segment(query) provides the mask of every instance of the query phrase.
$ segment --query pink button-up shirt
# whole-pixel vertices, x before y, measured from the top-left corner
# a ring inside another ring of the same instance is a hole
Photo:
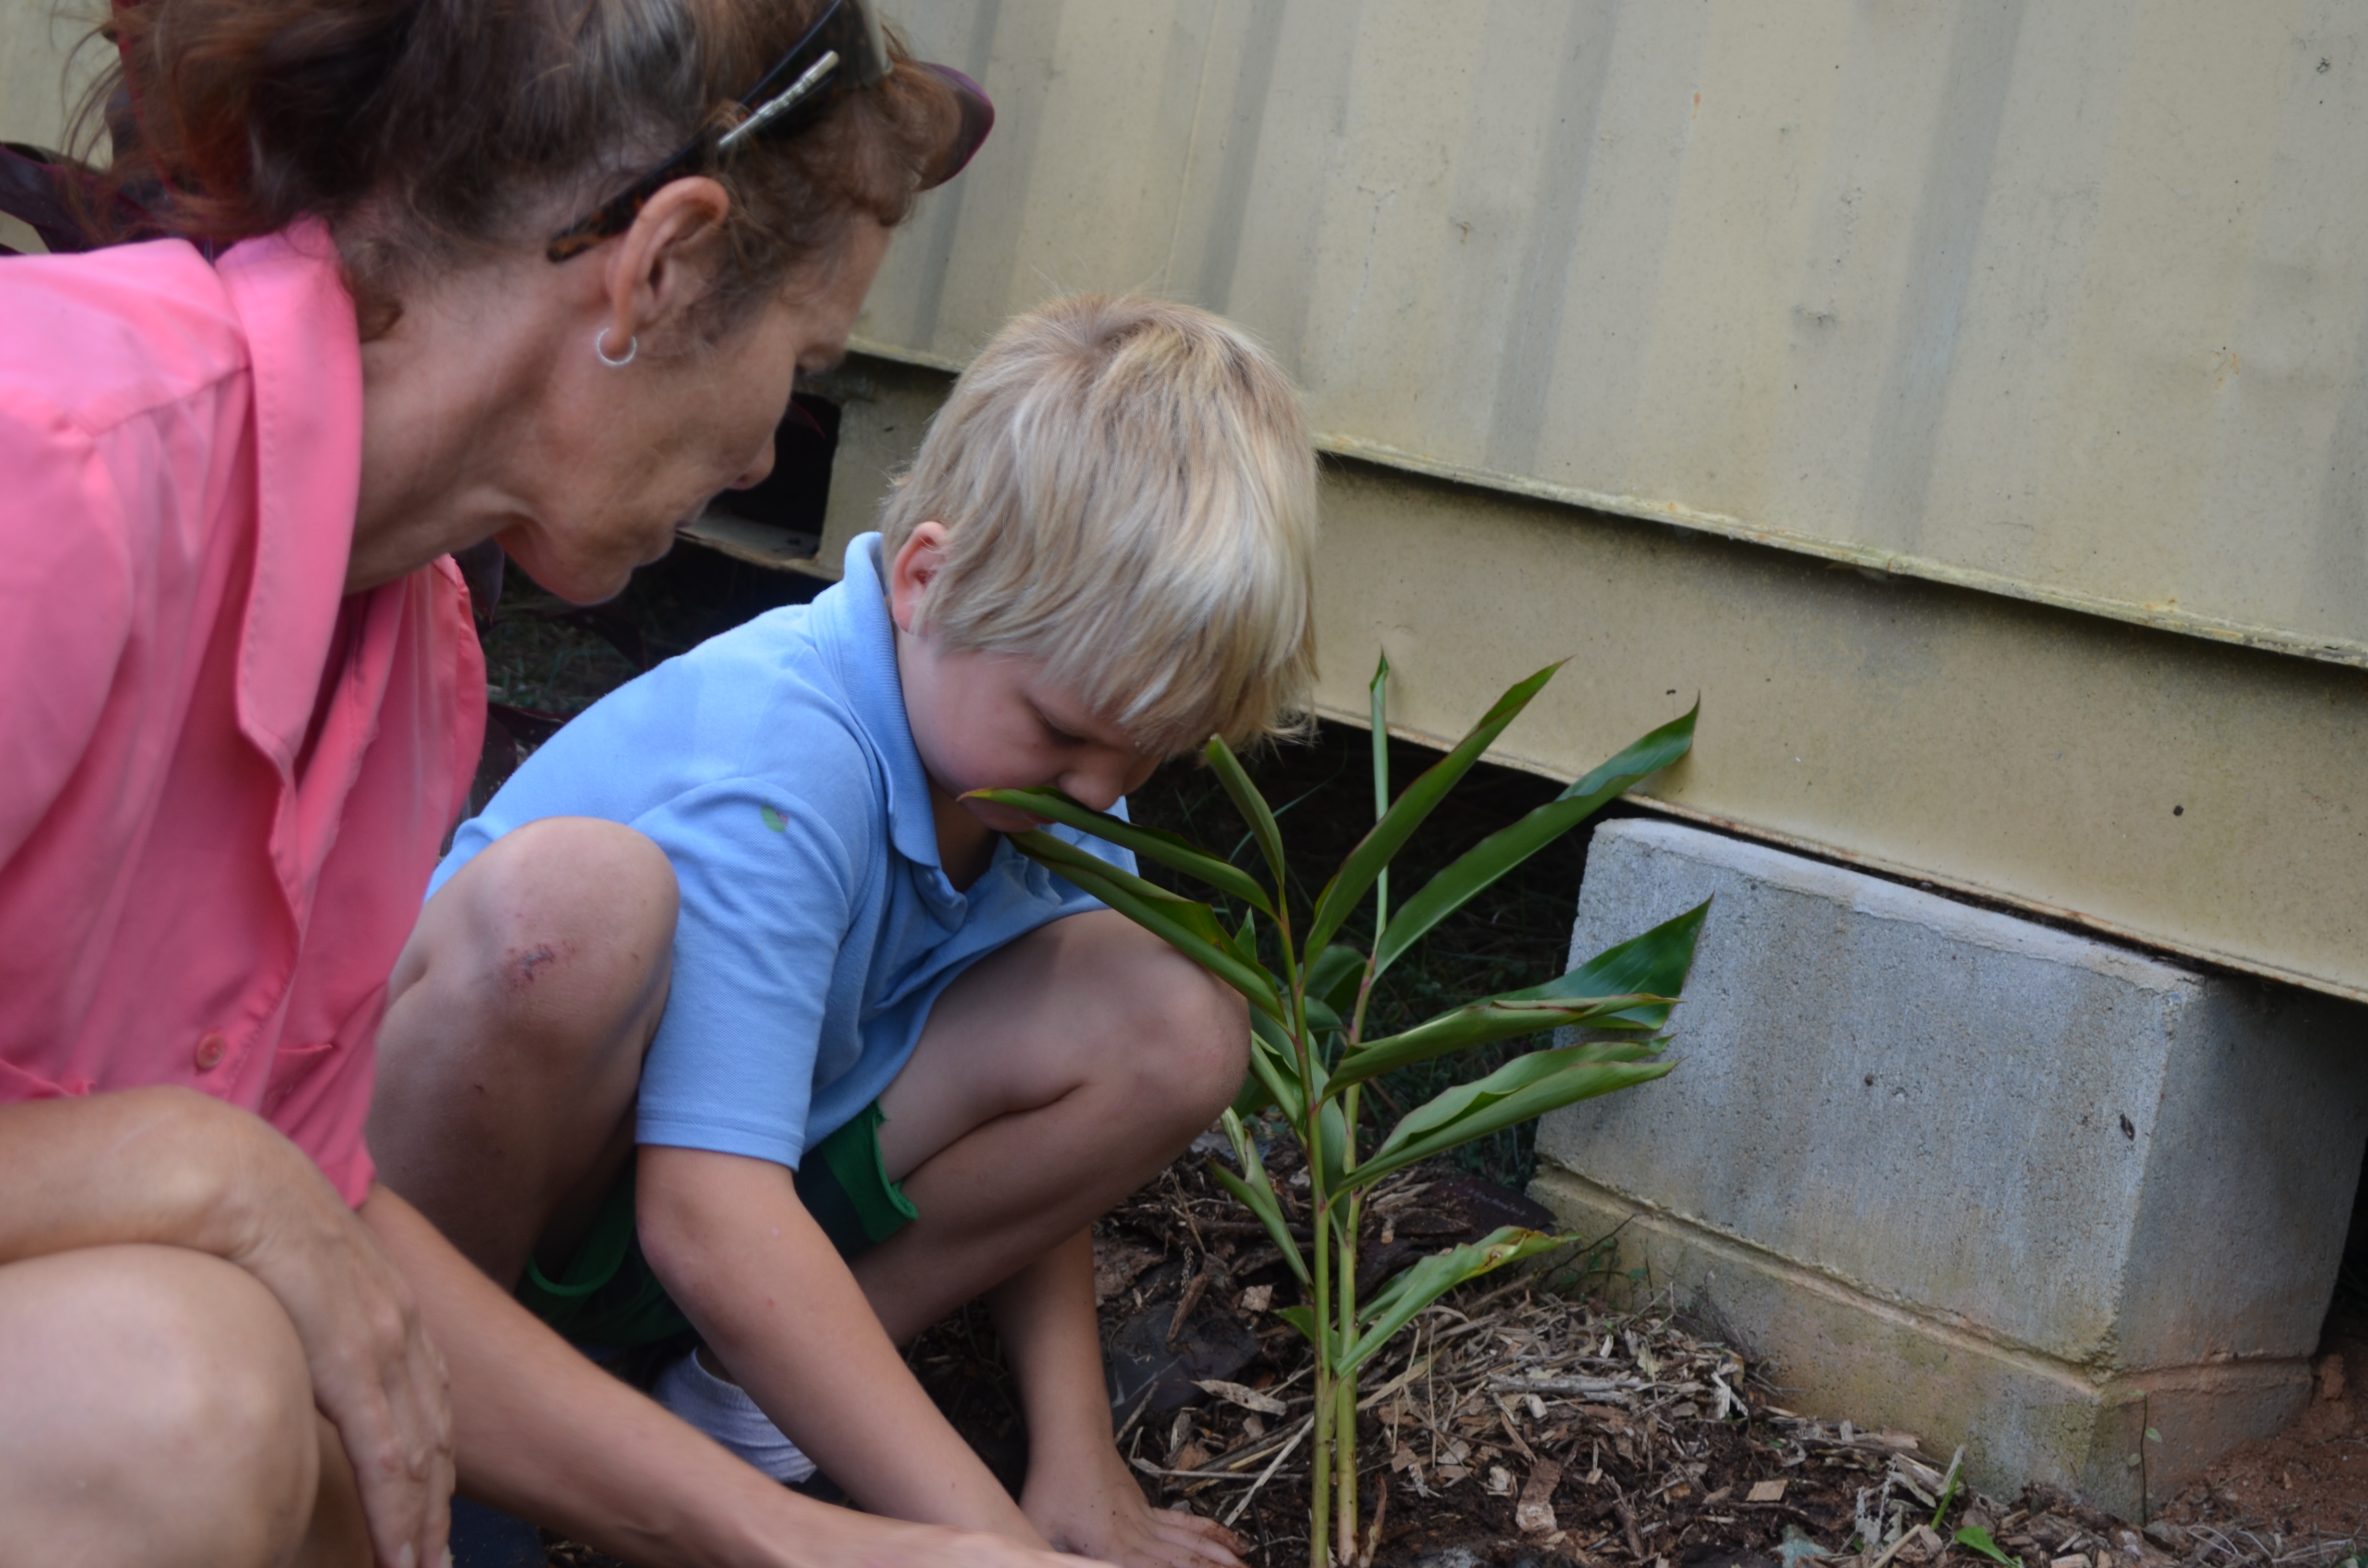
[[[484,714],[484,668],[460,575],[447,559],[369,593],[343,597],[360,470],[361,374],[354,312],[324,232],[310,225],[237,246],[211,267],[187,244],[162,241],[71,256],[0,259],[0,1102],[156,1084],[188,1085],[265,1117],[309,1153],[351,1203],[361,1200],[373,1171],[362,1137],[387,980],[476,763]]]

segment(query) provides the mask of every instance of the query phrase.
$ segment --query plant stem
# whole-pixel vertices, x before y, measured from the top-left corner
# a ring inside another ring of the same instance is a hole
[[[1310,1479],[1311,1499],[1310,1568],[1329,1568],[1327,1486],[1330,1481],[1334,1431],[1333,1372],[1344,1346],[1330,1315],[1330,1238],[1325,1233],[1329,1225],[1321,1163],[1320,1128],[1315,1128],[1308,1138],[1312,1221],[1313,1316],[1317,1331]],[[1320,1114],[1311,1097],[1310,1124],[1316,1123]]]
[[[1340,1378],[1336,1394],[1335,1443],[1337,1471],[1335,1493],[1338,1518],[1338,1536],[1342,1563],[1347,1563],[1356,1555],[1358,1533],[1356,1399],[1357,1379],[1351,1375]],[[1356,1279],[1362,1194],[1349,1194],[1338,1234],[1339,1265],[1338,1329],[1343,1354],[1356,1343],[1358,1328]],[[1360,1089],[1353,1085],[1343,1096],[1346,1129],[1343,1157],[1344,1174],[1356,1168]]]

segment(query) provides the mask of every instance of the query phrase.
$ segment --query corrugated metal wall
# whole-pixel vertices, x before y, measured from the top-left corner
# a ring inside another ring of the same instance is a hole
[[[1294,369],[1333,449],[1506,488],[1760,539],[1830,557],[2359,665],[2368,656],[2368,8],[2335,4],[1944,3],[1453,0],[903,0],[918,51],[965,65],[990,86],[1005,117],[994,143],[893,256],[863,329],[883,352],[957,362],[1006,315],[1064,287],[1144,285],[1206,303],[1252,324]]]
[[[1256,328],[1300,378],[1327,448],[1372,461],[1328,483],[1322,592],[1326,710],[1355,719],[1374,644],[1391,649],[1407,731],[1443,740],[1530,662],[1580,655],[1497,755],[1567,777],[1699,690],[1705,711],[1697,756],[1648,791],[1664,809],[2258,972],[2368,997],[2368,9],[2336,5],[1652,0],[1624,4],[1377,0],[902,0],[916,49],[980,75],[1004,116],[980,161],[900,235],[859,330],[878,357],[954,369],[1010,313],[1066,289],[1148,287],[1215,307]],[[864,525],[883,473],[911,449],[932,392],[872,362],[881,402],[852,404],[831,542]],[[1775,547],[1685,549],[1609,513]]]
[[[975,166],[900,234],[860,329],[871,354],[833,382],[847,409],[825,554],[867,522],[954,369],[1009,313],[1064,289],[1149,287],[1212,305],[1254,325],[1294,369],[1330,448],[1367,459],[1327,475],[1319,592],[1326,711],[1359,719],[1374,648],[1391,649],[1406,733],[1444,740],[1518,673],[1565,653],[1577,659],[1496,755],[1566,777],[1702,695],[1698,753],[1649,791],[1658,808],[2338,994],[2368,998],[2368,10],[2281,4],[1766,4],[1283,0],[892,0],[925,55],[965,65],[994,91],[1003,121]],[[52,139],[63,47],[51,0],[0,0],[0,136]]]

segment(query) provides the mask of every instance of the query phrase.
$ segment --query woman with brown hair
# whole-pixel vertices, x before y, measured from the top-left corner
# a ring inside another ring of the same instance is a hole
[[[77,210],[169,238],[0,263],[0,1562],[438,1563],[452,1485],[643,1563],[1040,1561],[1015,1542],[865,1518],[783,1492],[570,1350],[383,1185],[361,1140],[387,980],[476,758],[484,681],[454,553],[493,538],[548,588],[582,602],[609,597],[717,491],[763,476],[795,372],[837,358],[886,243],[917,190],[951,176],[985,130],[975,88],[885,43],[860,0],[152,0],[119,8],[115,159]],[[665,941],[670,904],[618,910],[620,930]]]

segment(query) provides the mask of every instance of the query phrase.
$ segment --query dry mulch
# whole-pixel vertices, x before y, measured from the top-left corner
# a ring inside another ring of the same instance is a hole
[[[1916,1436],[1808,1419],[1781,1406],[1781,1372],[1657,1301],[1629,1310],[1611,1306],[1609,1246],[1554,1268],[1483,1277],[1425,1312],[1368,1366],[1360,1422],[1360,1501],[1368,1527],[1381,1509],[1377,1568],[1982,1568],[1990,1562],[1952,1540],[1964,1526],[1985,1528],[2019,1568],[2227,1568],[2234,1564],[2339,1564],[2368,1547],[2368,1399],[2324,1401],[2294,1433],[2238,1453],[2144,1530],[2037,1486],[2007,1503],[1950,1483],[1952,1455],[1929,1452]],[[1246,1540],[1253,1568],[1295,1568],[1306,1555],[1309,1348],[1270,1309],[1292,1302],[1296,1289],[1269,1239],[1190,1154],[1096,1228],[1097,1283],[1122,1447],[1154,1502],[1221,1518]],[[907,1358],[949,1418],[1015,1492],[1026,1468],[1025,1428],[985,1315],[973,1308],[922,1335]],[[1368,1256],[1386,1267],[1519,1219],[1526,1199],[1433,1162],[1381,1183],[1369,1204]],[[1296,1154],[1285,1141],[1269,1149],[1269,1165],[1289,1205]],[[589,1568],[609,1560],[554,1540],[551,1562]]]
[[[2195,1489],[2146,1531],[2041,1487],[2003,1502],[1960,1484],[1942,1510],[1953,1455],[1929,1453],[1916,1436],[1804,1418],[1781,1406],[1781,1373],[1660,1303],[1625,1311],[1606,1303],[1608,1247],[1554,1270],[1482,1278],[1426,1313],[1368,1367],[1359,1437],[1363,1517],[1384,1510],[1376,1562],[1441,1568],[1919,1568],[1987,1563],[1952,1537],[1966,1525],[1983,1527],[2020,1568],[2215,1568],[2235,1562],[2335,1564],[2368,1544],[2361,1523],[2258,1506],[2237,1478]],[[1304,1562],[1309,1350],[1269,1309],[1292,1302],[1295,1288],[1265,1233],[1188,1157],[1096,1228],[1106,1346],[1123,1383],[1132,1354],[1152,1338],[1183,1354],[1190,1379],[1228,1385],[1178,1409],[1171,1389],[1121,1388],[1121,1444],[1153,1500],[1228,1521],[1260,1568]],[[913,1364],[943,1408],[1010,1483],[1025,1471],[1025,1436],[982,1317],[943,1324],[914,1346]],[[1482,1184],[1434,1163],[1382,1183],[1368,1210],[1368,1254],[1429,1252],[1507,1221]],[[1280,1142],[1267,1155],[1288,1201],[1295,1155]]]

